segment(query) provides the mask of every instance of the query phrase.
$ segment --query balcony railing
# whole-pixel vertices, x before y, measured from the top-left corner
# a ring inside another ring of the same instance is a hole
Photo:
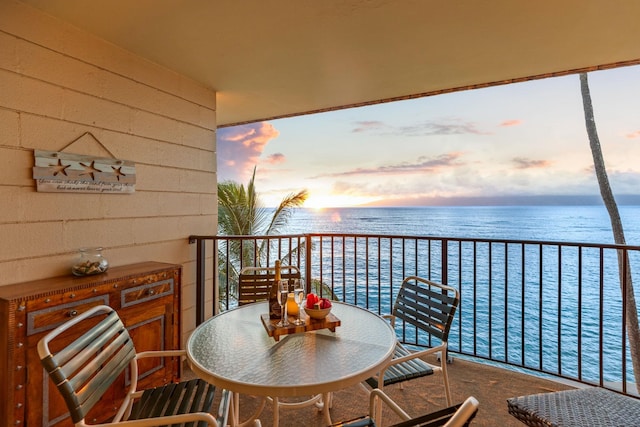
[[[449,339],[449,348],[451,352],[603,387],[629,394],[636,394],[624,309],[636,303],[625,296],[631,277],[640,289],[640,247],[602,244],[412,236],[346,234],[304,234],[275,236],[190,236],[198,248],[198,323],[203,322],[205,286],[215,286],[214,313],[234,307],[238,272],[243,266],[272,265],[276,259],[301,269],[308,291],[314,283],[327,285],[320,292],[332,292],[335,299],[361,306],[380,314],[390,313],[399,287],[404,277],[414,274],[459,288],[461,301]],[[405,344],[429,347],[431,338],[399,325],[397,334]],[[218,273],[207,280],[206,271]]]

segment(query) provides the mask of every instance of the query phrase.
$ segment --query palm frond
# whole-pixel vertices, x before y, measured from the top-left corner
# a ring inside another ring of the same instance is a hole
[[[297,193],[292,193],[285,197],[280,203],[273,214],[270,224],[266,231],[266,235],[277,234],[287,223],[293,213],[294,208],[302,206],[308,197],[308,192],[305,188]]]

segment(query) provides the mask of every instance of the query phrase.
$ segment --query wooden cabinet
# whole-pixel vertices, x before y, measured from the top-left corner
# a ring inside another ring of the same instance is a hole
[[[0,352],[0,425],[13,426],[72,426],[64,402],[41,366],[37,352],[37,343],[47,332],[74,316],[96,305],[105,304],[116,309],[128,329],[138,351],[180,349],[180,300],[181,266],[155,262],[146,262],[132,265],[112,268],[100,275],[83,277],[64,276],[0,287],[0,338],[5,344],[5,351]],[[140,387],[144,388],[180,379],[180,358],[150,358],[140,365]],[[130,375],[119,378],[88,420],[103,421],[110,418],[121,400]]]

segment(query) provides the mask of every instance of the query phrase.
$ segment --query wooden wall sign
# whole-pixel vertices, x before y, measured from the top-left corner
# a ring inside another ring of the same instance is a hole
[[[129,161],[60,152],[34,150],[35,164],[32,178],[36,180],[38,192],[103,193],[129,194],[134,193],[136,179],[134,163]]]

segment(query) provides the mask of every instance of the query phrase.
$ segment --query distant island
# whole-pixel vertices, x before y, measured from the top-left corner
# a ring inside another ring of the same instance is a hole
[[[379,201],[361,205],[359,207],[416,207],[421,206],[425,207],[432,206],[517,206],[521,205],[526,206],[578,206],[603,205],[602,198],[598,195],[535,195],[531,196],[506,196],[484,197],[438,197],[407,199],[395,199]],[[640,205],[640,195],[617,195],[615,201],[620,205]]]

